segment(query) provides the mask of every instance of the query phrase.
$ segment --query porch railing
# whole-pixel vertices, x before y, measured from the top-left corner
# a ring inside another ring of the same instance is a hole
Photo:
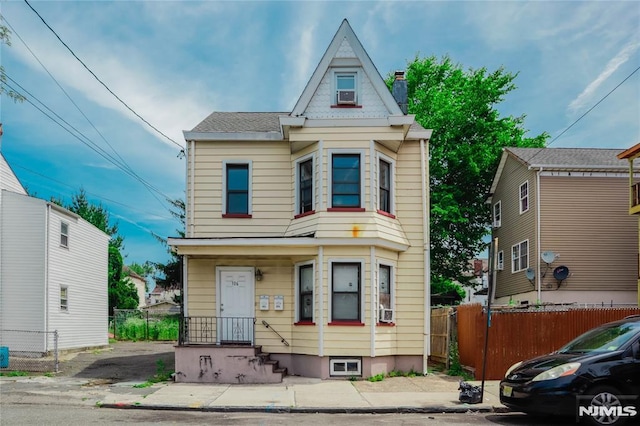
[[[199,344],[215,344],[219,345],[232,344],[239,344],[252,345],[255,341],[255,318],[247,317],[217,317],[191,316],[182,318],[180,345]]]

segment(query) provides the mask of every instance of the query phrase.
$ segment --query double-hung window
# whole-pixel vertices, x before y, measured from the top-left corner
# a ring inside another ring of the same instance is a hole
[[[500,250],[497,254],[497,264],[496,269],[499,270],[503,270],[504,268],[504,251]]]
[[[296,162],[297,189],[296,187],[297,197],[296,215],[301,215],[315,211],[314,210],[314,191],[313,178],[314,176],[313,157],[309,157]]]
[[[378,165],[378,210],[385,213],[392,214],[392,166],[392,162],[382,158],[379,158]]]
[[[335,86],[336,90],[335,95],[335,105],[342,106],[357,105],[358,101],[357,84],[357,72],[335,72]]]
[[[230,162],[224,162],[224,198],[223,215],[227,217],[250,217],[251,211],[250,197],[251,197],[250,163]]]
[[[331,157],[331,208],[362,208],[362,184],[361,155],[358,153],[333,153]]]
[[[520,185],[519,189],[520,211],[521,214],[529,210],[529,190],[528,181],[525,181],[524,183]]]
[[[362,264],[359,262],[347,262],[343,263],[333,262],[331,268],[331,322],[361,322],[361,274]]]
[[[298,290],[298,297],[297,322],[313,322],[313,316],[314,306],[313,295],[314,281],[313,264],[305,264],[297,266]]]
[[[69,237],[69,227],[68,223],[64,222],[61,222],[60,239],[60,245],[65,248],[68,247]]]
[[[65,312],[68,311],[68,287],[64,286],[60,287],[60,310]]]
[[[493,206],[493,228],[497,228],[501,227],[501,201],[497,201]]]
[[[379,318],[379,322],[389,323],[393,321],[392,288],[393,279],[391,266],[380,264],[378,271],[378,286]]]
[[[528,262],[528,240],[525,240],[512,246],[512,272],[516,272],[527,269],[529,267]]]

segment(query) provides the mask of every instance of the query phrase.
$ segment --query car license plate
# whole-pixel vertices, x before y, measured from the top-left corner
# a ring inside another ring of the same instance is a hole
[[[513,388],[509,386],[503,386],[502,391],[502,395],[507,397],[511,397],[513,392]]]

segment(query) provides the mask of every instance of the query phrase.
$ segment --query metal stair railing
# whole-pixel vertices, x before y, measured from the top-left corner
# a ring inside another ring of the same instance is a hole
[[[282,342],[285,346],[289,346],[289,344],[284,337],[283,337],[268,323],[264,320],[262,320],[262,324],[268,329],[271,329],[281,340],[281,344]]]

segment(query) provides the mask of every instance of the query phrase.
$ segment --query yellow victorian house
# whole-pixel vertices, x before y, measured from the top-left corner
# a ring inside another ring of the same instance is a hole
[[[280,382],[284,373],[313,377],[365,377],[394,370],[426,372],[430,338],[428,142],[431,134],[406,113],[407,90],[402,71],[398,73],[391,92],[346,20],[341,25],[291,112],[213,112],[192,130],[186,131],[186,237],[169,239],[169,243],[184,259],[184,312],[181,339],[176,349],[176,380],[184,382],[237,383]]]

